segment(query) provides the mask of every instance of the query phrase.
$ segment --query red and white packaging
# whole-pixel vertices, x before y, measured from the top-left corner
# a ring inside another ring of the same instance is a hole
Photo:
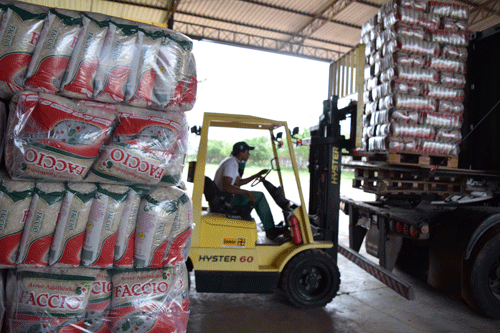
[[[128,104],[137,107],[147,107],[151,105],[152,101],[153,88],[156,80],[157,64],[156,66],[159,49],[165,33],[161,30],[152,32],[146,30],[141,36],[142,41],[140,47],[141,53],[137,60],[141,60],[134,69],[130,73],[128,80],[125,98]]]
[[[110,332],[166,333],[179,333],[186,332],[189,312],[183,309],[187,308],[187,304],[176,304],[180,300],[178,283],[181,267],[170,267],[156,270],[126,270],[115,272],[112,277],[113,292],[112,294],[111,309],[108,317],[111,322]]]
[[[110,332],[109,327],[110,322],[107,317],[111,303],[112,290],[111,277],[108,270],[97,270],[96,274],[96,278],[92,285],[89,300],[86,309],[85,317],[82,325],[84,328],[83,332],[102,333],[106,333]]]
[[[31,332],[39,332],[80,333],[84,330],[79,322],[84,315],[91,292],[91,286],[95,279],[95,270],[80,268],[62,269],[54,268],[33,268],[29,269],[21,269],[11,276],[10,291],[11,299],[6,318],[7,333]]]
[[[154,185],[162,181],[174,185],[178,183],[184,163],[184,157],[187,151],[187,135],[188,129],[185,114],[176,112],[161,112],[120,105],[117,106],[120,121],[113,135],[113,140],[108,144],[104,146],[92,170],[89,180],[96,182],[116,181],[120,183]]]
[[[84,179],[99,152],[101,144],[109,137],[116,118],[115,114],[79,105],[72,101],[63,97],[45,93],[24,92],[15,95],[10,104],[10,109],[5,150],[7,170],[13,179],[41,179],[49,181],[80,181]]]
[[[82,254],[82,265],[104,268],[113,268],[114,250],[116,243],[118,227],[122,216],[128,194],[130,189],[126,186],[116,185],[104,185],[98,184],[97,192],[92,204],[87,226]]]
[[[23,3],[15,3],[7,6],[7,10],[3,16],[0,26],[0,98],[10,98],[15,93],[23,90],[23,84],[27,69],[47,16],[47,8]]]
[[[173,187],[172,190],[179,192],[178,203],[178,213],[171,230],[168,240],[163,263],[164,267],[170,265],[177,265],[186,261],[188,257],[191,243],[192,228],[193,220],[192,202],[188,195],[181,190]]]
[[[87,223],[93,199],[95,196],[97,188],[94,184],[78,183],[65,183],[66,192],[58,217],[56,228],[49,255],[49,265],[54,266],[66,266],[75,267],[80,266],[81,256]]]
[[[82,28],[72,56],[67,67],[67,70],[63,79],[61,93],[66,96],[76,98],[92,98],[94,90],[94,81],[100,59],[99,59],[107,32],[109,27],[109,22],[108,17],[93,13],[82,13]]]
[[[15,266],[19,247],[25,223],[33,196],[35,187],[35,183],[26,181],[15,181],[9,180],[7,176],[2,176],[2,181],[0,185],[0,267],[11,267]]]
[[[136,26],[111,22],[103,47],[94,84],[94,99],[104,102],[113,103],[124,101],[126,84],[133,64],[134,59],[140,56],[137,39],[139,35],[139,28]]]
[[[134,265],[134,256],[135,234],[136,223],[141,199],[149,190],[136,187],[131,187],[119,225],[114,255],[114,266],[120,268],[132,268]]]
[[[192,41],[185,36],[173,31],[168,31],[162,42],[158,55],[157,63],[158,67],[156,79],[153,91],[153,107],[158,109],[170,111],[188,111],[193,108],[196,98],[197,86],[196,65],[192,51]]]
[[[137,219],[134,258],[134,264],[136,268],[153,267],[159,268],[163,266],[164,257],[167,245],[167,241],[173,226],[175,220],[178,214],[179,200],[179,192],[173,187],[158,187],[153,189],[142,199]]]
[[[65,189],[63,183],[36,183],[35,192],[31,202],[23,233],[19,247],[19,251],[17,259],[17,265],[21,267],[25,265],[39,267],[48,265],[48,256],[56,228],[56,223],[63,199],[65,195]]]
[[[54,93],[60,90],[62,79],[75,46],[77,42],[81,26],[82,20],[78,12],[55,9],[50,9],[39,39],[30,62],[26,75],[26,79],[23,84],[27,89]]]

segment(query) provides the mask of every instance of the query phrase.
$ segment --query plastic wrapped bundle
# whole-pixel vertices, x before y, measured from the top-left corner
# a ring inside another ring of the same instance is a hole
[[[124,101],[126,84],[131,70],[134,59],[140,56],[140,40],[138,38],[140,34],[138,26],[111,22],[102,50],[95,80],[94,89],[94,99],[105,102],[112,103]]]
[[[465,88],[466,82],[466,80],[465,75],[446,72],[441,72],[440,75],[440,80],[441,84],[457,88]]]
[[[84,179],[98,154],[100,146],[110,134],[115,120],[115,115],[92,108],[80,107],[70,100],[62,97],[49,94],[24,92],[15,96],[11,102],[7,134],[6,151],[7,170],[14,179],[26,178],[35,179],[80,181]]]
[[[459,47],[466,47],[468,44],[468,37],[465,32],[449,30],[441,30],[431,30],[429,36],[429,40],[436,43],[451,45]]]
[[[448,45],[444,45],[442,49],[442,56],[449,59],[456,59],[465,62],[467,59],[468,53],[466,48],[454,47],[456,46]]]
[[[167,242],[175,221],[179,213],[179,201],[180,191],[174,187],[159,187],[152,190],[142,199],[137,219],[134,258],[134,264],[136,268],[153,267],[163,267],[164,256],[167,248]]]
[[[141,198],[148,193],[148,189],[135,187],[131,187],[120,222],[117,235],[117,239],[115,247],[114,258],[114,266],[120,268],[132,268],[134,265],[134,257],[135,235],[136,224]]]
[[[465,74],[466,70],[466,65],[463,61],[456,59],[451,59],[439,57],[430,57],[429,61],[427,66],[432,69],[440,71],[444,71],[462,74]]]
[[[191,242],[192,228],[193,220],[192,203],[187,194],[177,189],[172,189],[178,192],[179,195],[178,200],[178,213],[173,225],[169,236],[167,240],[167,244],[164,257],[163,266],[177,265],[186,261],[189,253]]]
[[[82,254],[82,261],[83,265],[104,268],[109,268],[113,267],[114,251],[116,243],[118,227],[122,216],[130,189],[126,186],[114,185],[98,185],[96,196],[93,200],[88,220]]]
[[[109,21],[106,17],[93,13],[84,13],[82,16],[82,28],[69,63],[63,80],[61,93],[68,97],[79,98],[92,98],[94,90],[94,81],[99,62],[99,58],[109,26]]]
[[[425,140],[421,142],[421,150],[422,152],[431,154],[448,155],[457,156],[459,152],[459,150],[456,144],[443,142],[431,141],[427,141]]]
[[[18,267],[26,265],[39,267],[48,265],[48,256],[54,235],[56,226],[56,222],[65,193],[65,189],[63,183],[36,183],[35,192],[27,216],[23,233],[19,247],[17,262]]]
[[[462,115],[458,114],[449,113],[431,112],[423,113],[422,117],[421,122],[424,125],[436,126],[436,127],[452,129],[460,129],[463,122]]]
[[[109,333],[109,321],[107,317],[110,308],[112,292],[111,276],[107,270],[97,270],[95,280],[92,284],[91,291],[84,317],[83,324],[79,324],[85,329],[81,332],[104,333]]]
[[[431,97],[436,99],[463,102],[465,97],[464,89],[459,89],[451,87],[445,85],[433,84],[425,84],[423,91],[423,95]]]
[[[447,17],[459,19],[468,19],[469,13],[467,7],[451,3],[446,3],[431,1],[428,4],[429,12],[438,15],[442,17]]]
[[[90,211],[97,188],[94,184],[71,183],[65,184],[66,192],[58,217],[54,237],[49,254],[49,265],[76,267],[80,265],[85,232]]]
[[[156,65],[158,54],[162,40],[164,36],[164,32],[160,30],[152,32],[146,31],[141,36],[142,40],[141,45],[141,50],[140,61],[131,73],[127,84],[126,97],[127,104],[137,107],[149,107],[152,103],[153,88],[155,83],[158,70]]]
[[[395,123],[391,123],[391,132],[394,137],[408,138],[421,139],[435,139],[435,127],[427,125],[411,124]]]
[[[2,175],[2,181],[0,185],[0,267],[10,267],[15,266],[18,253],[19,246],[27,217],[34,192],[35,182],[19,181],[14,181],[10,180],[4,175]]]
[[[61,83],[79,34],[82,20],[78,12],[50,9],[39,39],[36,46],[26,74],[27,78],[24,83],[25,87],[31,90],[47,92],[58,92],[61,87]]]
[[[116,271],[112,276],[113,293],[110,312],[108,317],[110,321],[110,332],[169,333],[180,333],[186,331],[188,314],[186,307],[181,304],[176,305],[179,301],[178,277],[182,274],[179,267],[170,267],[165,269],[147,270],[130,270]]]
[[[143,184],[154,185],[162,181],[172,184],[178,184],[184,161],[184,156],[187,150],[187,125],[185,116],[181,113],[166,112],[159,112],[117,105],[120,122],[114,133],[112,141],[103,148],[97,161],[92,170],[92,181],[116,181],[129,184]]]
[[[450,101],[444,100],[440,100],[439,103],[438,112],[443,112],[456,113],[463,114],[464,110],[464,106],[463,103]]]
[[[10,98],[15,93],[23,90],[23,83],[28,67],[30,61],[47,15],[47,9],[43,7],[19,3],[13,4],[2,8],[7,8],[6,12],[2,16],[2,23],[0,26],[0,98]]]
[[[157,63],[158,69],[155,84],[153,90],[153,102],[154,108],[170,111],[188,111],[193,108],[196,98],[197,86],[196,65],[194,57],[192,53],[192,41],[185,36],[171,31],[169,31],[163,39],[158,55]]]
[[[11,278],[10,284],[13,289],[9,291],[12,300],[8,310],[6,324],[8,333],[31,332],[80,332],[84,329],[78,322],[84,315],[91,292],[91,286],[95,279],[95,271],[82,268],[61,269],[57,268],[20,269]]]

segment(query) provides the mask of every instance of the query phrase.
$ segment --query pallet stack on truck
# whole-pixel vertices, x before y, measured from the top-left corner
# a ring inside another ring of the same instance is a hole
[[[188,127],[184,112],[193,109],[196,95],[196,71],[190,38],[171,30],[89,12],[84,13],[3,0],[0,4],[0,79],[2,147],[3,158],[0,173],[0,326],[3,332],[186,332],[189,311],[187,261],[192,231],[192,202],[180,183],[187,147]]]
[[[402,0],[389,2],[363,26],[362,44],[331,65],[329,95],[342,97],[358,93],[358,113],[351,118],[351,137],[355,136],[356,148],[347,152],[353,158],[342,166],[354,169],[353,187],[375,194],[375,202],[363,202],[342,195],[342,208],[349,217],[349,248],[358,253],[364,241],[368,253],[379,259],[379,265],[390,271],[397,267],[422,279],[432,286],[466,302],[481,314],[500,319],[500,211],[498,206],[500,177],[498,141],[499,63],[491,55],[500,49],[498,26],[474,34],[467,30],[467,9],[456,4]],[[358,82],[351,82],[355,76]]]

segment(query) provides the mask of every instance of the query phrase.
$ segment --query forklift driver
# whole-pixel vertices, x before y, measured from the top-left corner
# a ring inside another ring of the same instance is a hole
[[[234,145],[230,156],[221,161],[214,177],[214,181],[219,190],[225,192],[230,193],[235,195],[232,204],[234,206],[245,206],[251,201],[255,203],[255,209],[264,227],[266,233],[266,237],[273,240],[284,233],[284,228],[275,226],[272,214],[268,203],[265,196],[262,192],[254,191],[249,191],[239,188],[244,185],[261,176],[268,171],[265,169],[247,178],[241,178],[239,171],[239,163],[247,161],[250,155],[250,151],[256,148],[250,146],[245,142],[238,142]]]

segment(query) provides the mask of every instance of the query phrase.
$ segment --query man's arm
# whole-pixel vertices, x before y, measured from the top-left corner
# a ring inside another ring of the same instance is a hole
[[[240,187],[232,185],[232,178],[224,175],[223,180],[223,191],[228,193],[235,194],[243,195],[247,195],[252,202],[255,202],[255,197],[253,193],[249,191],[241,189]],[[236,185],[237,181],[238,183],[239,177],[237,177],[235,183]]]
[[[262,170],[256,174],[253,175],[247,178],[242,179],[238,177],[236,178],[235,185],[239,187],[248,183],[259,177],[264,174],[268,171],[268,169],[264,169]]]

